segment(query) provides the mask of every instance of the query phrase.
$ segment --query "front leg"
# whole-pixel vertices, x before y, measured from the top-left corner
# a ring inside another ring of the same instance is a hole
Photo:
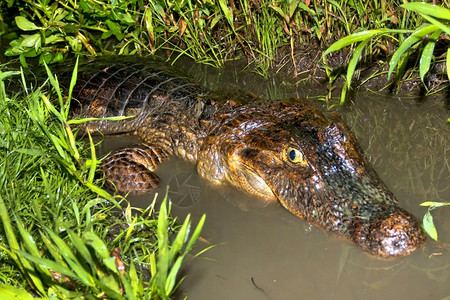
[[[149,192],[157,186],[159,182],[159,178],[153,172],[158,164],[159,164],[170,156],[170,153],[158,147],[144,146],[141,147],[127,148],[116,151],[107,156],[102,163],[102,170],[106,179],[105,187],[115,190],[121,194],[126,194],[139,195]]]

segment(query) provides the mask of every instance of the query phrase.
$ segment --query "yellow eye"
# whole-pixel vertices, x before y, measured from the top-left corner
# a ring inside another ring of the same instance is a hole
[[[307,164],[307,162],[302,153],[297,149],[292,147],[288,147],[286,151],[286,154],[287,158],[290,162],[304,166],[308,165]]]

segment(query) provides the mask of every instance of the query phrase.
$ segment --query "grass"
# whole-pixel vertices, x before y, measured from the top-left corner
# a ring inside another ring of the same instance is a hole
[[[12,76],[20,76],[21,72],[10,72],[0,71],[0,147],[3,154],[0,158],[0,217],[2,221],[0,240],[1,279],[0,291],[16,297],[69,298],[75,297],[121,299],[168,299],[177,286],[177,275],[183,261],[198,237],[204,222],[204,216],[190,234],[191,223],[188,217],[181,226],[168,216],[167,195],[163,200],[159,213],[155,213],[156,198],[146,210],[133,209],[124,198],[113,196],[101,188],[102,181],[94,176],[98,164],[92,139],[88,144],[79,141],[70,124],[84,121],[67,120],[71,96],[63,97],[56,78],[49,73],[49,84],[54,92],[48,92],[50,88],[43,86],[33,91],[27,89],[22,75],[22,92],[11,98],[6,91],[5,84]],[[179,232],[172,238],[170,232]]]
[[[425,3],[407,3],[401,5],[401,7],[418,13],[430,23],[426,23],[414,30],[409,30],[389,29],[385,28],[359,31],[339,40],[333,44],[323,53],[323,57],[333,52],[353,44],[358,43],[358,45],[354,51],[348,65],[345,79],[346,83],[346,87],[341,98],[342,103],[345,99],[345,92],[351,85],[352,77],[354,76],[356,67],[363,54],[363,52],[369,45],[373,47],[377,42],[380,37],[386,36],[392,38],[396,35],[410,34],[409,37],[401,41],[398,48],[393,54],[389,62],[388,80],[397,68],[396,75],[397,79],[404,75],[405,71],[405,67],[410,57],[416,48],[421,45],[421,53],[419,63],[419,70],[420,78],[423,82],[426,74],[430,69],[436,45],[441,36],[445,40],[445,34],[450,35],[450,27],[444,23],[450,24],[450,10],[446,8]],[[447,78],[450,79],[450,47],[447,46],[445,62]]]
[[[299,49],[305,44],[322,50],[340,38],[344,38],[329,48],[325,54],[358,42],[360,43],[351,56],[344,64],[348,65],[344,93],[349,86],[359,60],[363,55],[366,61],[375,61],[397,55],[391,59],[389,75],[398,64],[397,78],[403,76],[407,57],[412,55],[410,49],[417,48],[421,50],[424,61],[419,70],[422,81],[433,62],[433,45],[448,42],[448,27],[444,21],[448,21],[445,1],[441,6],[432,7],[419,3],[407,3],[397,0],[356,0],[352,1],[344,0],[256,0],[176,1],[162,0],[144,1],[140,0],[100,1],[8,0],[1,3],[0,34],[11,40],[10,48],[5,52],[9,56],[18,56],[25,66],[27,57],[39,57],[40,62],[55,62],[63,59],[63,54],[70,53],[85,55],[118,54],[152,54],[159,50],[168,52],[175,62],[180,55],[188,56],[199,62],[219,67],[223,66],[225,61],[245,57],[256,72],[266,76],[277,62],[284,61],[283,56],[287,53],[294,66],[303,53]],[[423,36],[419,32],[424,20],[439,28],[428,28],[435,34],[422,41]],[[439,52],[436,61],[441,61],[440,55],[447,56],[447,63],[450,55]],[[408,35],[415,32],[416,39],[407,39]],[[337,76],[330,71],[330,80],[334,80]],[[327,58],[324,54],[323,59],[326,66]]]

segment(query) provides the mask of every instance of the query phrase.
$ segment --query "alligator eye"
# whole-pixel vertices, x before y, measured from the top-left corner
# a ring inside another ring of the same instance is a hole
[[[297,149],[292,147],[288,147],[286,153],[287,159],[291,162],[297,164],[301,164],[299,165],[306,166],[307,164],[307,162],[302,153]]]

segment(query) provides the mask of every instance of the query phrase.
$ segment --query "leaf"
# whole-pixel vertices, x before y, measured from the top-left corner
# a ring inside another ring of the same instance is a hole
[[[21,43],[21,46],[25,48],[30,48],[34,47],[38,44],[40,44],[41,37],[39,33],[35,33],[37,34],[30,35],[26,35]]]
[[[389,79],[394,69],[397,65],[405,52],[409,49],[416,43],[422,40],[423,37],[437,30],[438,28],[434,25],[427,25],[423,27],[416,31],[403,42],[395,52],[392,57],[389,63],[388,79]]]
[[[92,161],[91,165],[89,169],[88,179],[86,180],[90,183],[93,183],[94,178],[97,167],[98,161],[96,155],[95,149],[95,145],[92,139],[92,137],[89,131],[87,131],[89,139],[89,143],[91,152],[91,161]]]
[[[62,107],[64,106],[63,99],[61,91],[58,80],[54,76],[46,63],[44,63],[44,66],[46,70],[47,75],[52,87],[54,88],[58,96],[60,107]],[[63,117],[56,112],[55,113],[56,110],[53,105],[50,104],[50,105],[46,103],[47,107],[52,110],[52,112],[61,120],[62,118]],[[44,99],[43,99],[44,101],[46,100]]]
[[[438,237],[438,236],[433,220],[433,218],[430,212],[428,210],[427,212],[423,218],[423,225],[424,229],[431,238],[437,241]]]
[[[233,17],[233,13],[230,7],[227,6],[227,2],[229,1],[223,0],[219,0],[219,4],[224,14],[226,19],[230,26],[231,26],[232,30],[234,30]]]
[[[79,60],[79,56],[78,55],[74,66],[73,69],[70,83],[66,101],[64,106],[62,107],[61,107],[63,118],[64,116],[64,120],[67,120],[69,113],[70,107],[70,103],[72,96],[73,90],[76,84],[78,71]]]
[[[280,7],[270,4],[269,3],[269,7],[273,9],[275,11],[288,23],[288,20],[286,15]]]
[[[421,2],[413,2],[409,3],[406,3],[401,5],[401,7],[423,14],[429,15],[438,18],[448,20],[450,21],[450,10],[440,6],[436,5],[429,4]]]
[[[346,79],[347,85],[350,89],[351,78],[352,79],[356,66],[361,56],[361,54],[364,48],[368,43],[370,40],[368,39],[366,40],[361,42],[355,50],[347,68],[347,74]]]
[[[67,230],[74,247],[76,248],[77,252],[78,253],[82,256],[84,261],[89,264],[93,272],[94,270],[95,272],[95,262],[90,253],[89,250],[84,243],[82,239],[71,230]]]
[[[31,263],[27,260],[22,259],[22,257],[18,256],[16,253],[20,247],[15,235],[9,215],[8,210],[2,197],[0,195],[0,217],[3,224],[3,230],[6,236],[8,242],[9,248],[14,251],[9,252],[11,257],[19,267],[23,274],[27,274],[30,278],[30,284],[34,285],[35,287],[41,295],[45,295],[45,289],[43,286],[42,282],[37,274],[35,274],[34,269]],[[27,272],[28,269],[32,272]]]
[[[24,289],[20,289],[15,287],[4,284],[0,284],[0,295],[1,293],[3,299],[14,299],[31,300],[35,300],[44,299],[42,298],[35,298]]]
[[[15,19],[15,21],[17,25],[21,30],[28,31],[40,29],[42,28],[35,25],[35,24],[27,20],[25,17],[21,16],[16,16]]]
[[[436,43],[437,40],[442,31],[438,29],[429,37],[428,41],[423,49],[422,54],[420,60],[419,68],[420,70],[420,77],[423,82],[424,78],[424,77],[427,72],[428,72]]]
[[[129,270],[128,272],[132,287],[133,292],[134,291],[136,298],[138,294],[142,294],[142,282],[140,277],[138,276],[135,265],[134,266],[133,260],[130,260]]]
[[[73,251],[64,240],[59,237],[56,233],[49,229],[50,228],[45,227],[46,232],[51,238],[57,247],[60,253],[63,257],[70,268],[77,274],[77,278],[82,281],[84,285],[92,287],[95,286],[94,280],[90,275],[83,267],[79,262],[73,253]]]
[[[22,223],[21,219],[17,216],[15,216],[16,225],[19,230],[23,242],[25,246],[25,249],[32,255],[39,257],[41,256],[36,244],[32,236],[29,231],[27,231]],[[51,276],[51,275],[48,270],[40,268],[38,265],[37,267],[40,273],[42,273],[47,276]]]
[[[17,253],[24,257],[28,260],[44,268],[61,273],[62,274],[70,277],[74,279],[81,280],[77,275],[68,268],[51,260],[39,257],[37,257],[33,256],[28,253],[19,250],[15,250]]]
[[[104,242],[94,233],[89,231],[90,232],[85,232],[83,235],[83,240],[92,247],[95,251],[102,259],[106,259],[110,258],[110,255],[108,250]]]
[[[110,20],[106,20],[106,22],[105,22],[108,27],[117,39],[119,41],[121,41],[123,39],[124,35],[121,31],[121,26],[118,24]]]
[[[435,19],[429,16],[421,14],[421,16],[425,18],[428,21],[439,28],[443,31],[444,31],[448,34],[450,34],[450,27],[447,26]]]
[[[128,119],[136,117],[134,116],[136,115],[132,115],[128,116],[120,116],[112,117],[98,118],[92,117],[88,118],[76,119],[72,119],[66,122],[70,125],[76,125],[84,123],[91,121],[104,121],[102,120],[116,121]]]
[[[450,46],[447,50],[446,57],[446,67],[448,79],[450,80]]]
[[[322,57],[323,57],[330,53],[341,49],[346,46],[351,45],[351,44],[369,39],[377,35],[381,35],[393,33],[410,33],[412,30],[395,30],[383,28],[382,29],[366,30],[354,33],[339,40],[334,43],[323,53]]]
[[[184,257],[185,256],[179,256],[173,265],[167,277],[165,285],[165,290],[166,296],[169,296],[171,293],[176,282],[176,277],[183,261]]]
[[[190,229],[190,214],[188,214],[174,241],[172,243],[169,254],[169,259],[172,260],[176,257],[177,253],[181,250],[188,237]]]
[[[41,156],[45,154],[46,152],[42,150],[38,149],[17,149],[12,151],[17,152],[29,155],[37,156]]]
[[[420,206],[424,206],[437,207],[447,206],[450,205],[450,202],[437,202],[431,201],[428,201],[421,203]]]
[[[158,219],[158,224],[156,233],[158,240],[157,273],[158,271],[157,284],[161,291],[165,290],[165,283],[167,276],[169,266],[170,262],[169,253],[168,223],[167,206],[167,192],[166,195],[160,207]]]
[[[187,254],[192,248],[194,244],[200,235],[202,229],[204,225],[206,219],[206,215],[204,214],[203,214],[192,235],[185,249],[185,250],[184,254]]]

